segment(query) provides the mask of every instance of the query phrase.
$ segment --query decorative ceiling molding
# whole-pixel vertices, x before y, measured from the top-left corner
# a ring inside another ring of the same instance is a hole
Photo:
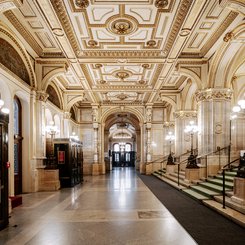
[[[181,4],[176,15],[174,22],[170,31],[169,32],[168,38],[163,50],[167,53],[169,53],[173,46],[173,44],[178,34],[190,8],[193,1],[191,0],[183,0],[181,3]]]
[[[201,50],[200,54],[201,54],[202,57],[206,55],[206,54],[222,35],[225,31],[235,19],[239,14],[239,13],[232,11],[231,11],[225,19],[217,29],[218,30],[215,30],[209,39]]]
[[[11,10],[9,10],[4,13],[4,14],[7,18],[23,37],[33,49],[39,56],[42,56],[43,52],[42,48],[41,47],[37,42],[30,32],[26,29],[15,15]]]
[[[79,44],[76,37],[73,27],[67,14],[67,12],[64,4],[63,1],[57,0],[52,0],[51,3],[58,17],[63,28],[64,29],[68,39],[73,49],[76,54],[78,53],[80,49]]]

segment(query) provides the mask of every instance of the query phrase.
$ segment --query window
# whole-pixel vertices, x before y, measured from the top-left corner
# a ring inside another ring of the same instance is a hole
[[[119,144],[114,144],[114,151],[119,151]]]
[[[131,144],[127,143],[125,148],[125,152],[126,151],[128,152],[131,151]]]

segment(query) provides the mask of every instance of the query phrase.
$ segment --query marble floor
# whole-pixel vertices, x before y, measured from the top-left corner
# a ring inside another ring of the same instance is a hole
[[[99,244],[108,245],[113,244],[117,245],[126,244],[152,245],[159,244],[163,245],[168,244],[174,245],[177,244],[197,244],[193,239],[170,213],[137,176],[134,169],[126,168],[118,168],[113,170],[110,174],[101,176],[86,176],[84,183],[73,188],[65,188],[55,192],[41,192],[23,195],[23,205],[12,210],[9,226],[0,232],[0,244],[10,244],[19,245],[23,244],[34,245],[67,245],[80,244],[95,245]]]

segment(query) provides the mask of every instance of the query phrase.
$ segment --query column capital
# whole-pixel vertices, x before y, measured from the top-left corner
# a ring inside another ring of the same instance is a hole
[[[174,127],[175,125],[175,123],[173,122],[169,122],[165,121],[167,122],[163,122],[163,127],[165,128]]]
[[[48,94],[44,91],[36,91],[36,99],[43,102],[46,102],[49,96],[49,94]]]
[[[70,119],[71,117],[71,113],[67,111],[65,111],[63,115],[64,119]]]
[[[200,90],[195,93],[196,98],[197,102],[213,100],[229,100],[230,102],[233,93],[231,89],[223,88],[209,88],[211,89]]]
[[[145,118],[146,116],[146,121],[147,123],[151,123],[152,119],[152,105],[148,105],[147,107],[146,105]]]
[[[196,118],[197,116],[197,111],[193,110],[180,110],[182,111],[178,111],[174,112],[174,117],[177,118]]]

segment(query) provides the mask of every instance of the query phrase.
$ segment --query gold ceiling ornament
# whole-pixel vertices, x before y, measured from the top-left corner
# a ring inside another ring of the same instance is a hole
[[[151,40],[147,41],[146,45],[149,47],[154,47],[156,45],[156,41],[154,40]]]
[[[105,84],[106,82],[106,81],[102,79],[102,80],[99,81],[100,84]]]
[[[161,9],[165,8],[168,4],[168,0],[156,0],[155,2],[155,6],[160,9]]]
[[[88,7],[89,5],[89,0],[75,0],[75,3],[77,7],[84,9]]]
[[[234,37],[234,33],[233,32],[230,32],[226,33],[223,39],[224,42],[228,42],[228,41],[233,39]]]
[[[123,69],[121,70],[115,71],[113,74],[113,76],[120,79],[121,80],[123,80],[131,76],[133,74],[131,72]]]
[[[130,20],[129,18],[118,18],[118,16],[113,16],[109,22],[108,25],[108,29],[111,33],[119,35],[128,35],[136,31],[137,24],[137,20],[130,16]]]
[[[142,67],[145,69],[149,69],[150,67],[150,65],[148,64],[142,64]]]
[[[146,84],[146,81],[142,79],[138,81],[139,84],[144,85]]]
[[[104,65],[100,64],[95,64],[94,68],[95,66],[95,69],[98,69],[102,67]]]
[[[89,39],[88,44],[90,47],[94,47],[98,45],[98,42],[94,40],[90,40]]]
[[[129,97],[129,96],[123,93],[120,94],[116,96],[116,97],[121,100],[124,100]]]

